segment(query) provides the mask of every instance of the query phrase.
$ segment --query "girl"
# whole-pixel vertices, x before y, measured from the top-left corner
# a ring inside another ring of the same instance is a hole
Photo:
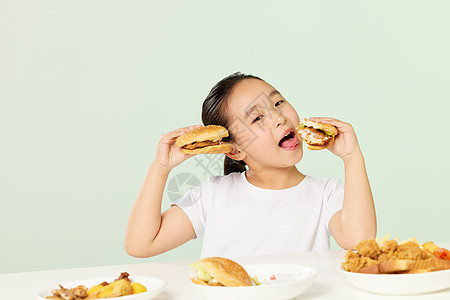
[[[214,176],[188,192],[173,206],[161,214],[161,204],[165,185],[170,171],[176,166],[194,155],[183,154],[175,144],[176,137],[201,125],[196,125],[178,129],[161,136],[155,156],[130,214],[126,233],[125,246],[127,253],[136,257],[150,257],[170,250],[192,239],[204,236],[201,257],[217,256],[231,257],[261,254],[272,254],[329,249],[330,233],[342,248],[351,249],[360,241],[376,237],[376,219],[374,205],[363,157],[354,131],[351,125],[332,118],[311,118],[312,121],[327,123],[336,127],[339,131],[334,144],[327,149],[342,159],[345,169],[345,187],[339,179],[312,177],[301,173],[295,166],[303,157],[302,142],[294,132],[299,122],[299,115],[286,99],[272,86],[258,77],[237,72],[223,79],[214,86],[203,104],[202,120],[205,125],[213,124],[225,126],[229,132],[228,142],[232,145],[232,151],[226,154],[224,165],[225,176]]]

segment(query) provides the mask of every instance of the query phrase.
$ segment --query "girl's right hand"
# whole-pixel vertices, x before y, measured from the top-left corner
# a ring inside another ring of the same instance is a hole
[[[181,163],[185,160],[196,155],[194,154],[186,154],[181,152],[181,148],[175,145],[176,138],[181,135],[187,132],[197,128],[202,127],[202,125],[187,126],[189,127],[180,128],[166,134],[163,134],[160,138],[157,149],[155,158],[155,162],[161,166],[167,168],[169,171]]]

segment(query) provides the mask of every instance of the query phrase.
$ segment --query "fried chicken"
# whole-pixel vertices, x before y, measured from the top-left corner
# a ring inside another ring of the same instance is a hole
[[[370,266],[378,263],[378,261],[370,258],[362,256],[357,253],[353,252],[352,250],[348,250],[345,257],[345,261],[342,265],[342,267],[346,270],[351,272],[355,272],[361,269],[361,268]]]
[[[419,248],[419,247],[416,243],[412,242],[409,242],[399,245],[399,248],[398,259],[420,260],[422,260],[426,259],[431,257],[430,256],[425,250]]]
[[[355,249],[360,256],[368,257],[372,259],[377,260],[379,255],[381,254],[381,250],[379,246],[376,242],[375,239],[370,239],[363,241],[359,242]]]
[[[70,300],[74,300],[83,299],[87,297],[87,290],[88,290],[85,286],[81,285],[71,289],[64,288],[63,286],[59,285],[61,289],[56,289],[52,291],[53,296],[49,296],[45,298],[50,299],[55,299]]]
[[[396,240],[388,240],[390,241],[386,241],[381,248],[382,253],[386,255],[387,255],[388,259],[392,258],[393,257],[397,257],[398,253],[398,250],[399,246]]]
[[[398,244],[396,240],[388,240],[380,247],[375,239],[371,239],[359,242],[354,251],[350,250],[345,254],[345,260],[342,264],[342,267],[347,271],[353,272],[376,273],[384,273],[388,271],[384,270],[387,266],[393,265],[391,261],[412,261],[408,264],[414,264],[413,261],[422,261],[425,263],[429,260],[433,258],[433,255],[421,248],[417,242],[410,241],[400,244]],[[422,262],[417,262],[416,265]]]

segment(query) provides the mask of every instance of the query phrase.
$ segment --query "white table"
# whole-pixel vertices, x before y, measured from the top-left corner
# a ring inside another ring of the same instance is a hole
[[[177,262],[135,264],[97,267],[20,273],[0,274],[0,298],[5,300],[24,299],[35,299],[39,291],[54,286],[59,282],[60,283],[98,277],[105,277],[116,276],[125,271],[134,276],[149,276],[161,278],[167,282],[164,290],[155,300],[173,300],[200,299],[190,285],[188,275],[191,270],[188,264],[193,261],[179,261]],[[347,300],[356,299],[364,299],[401,300],[405,299],[422,300],[446,300],[450,299],[450,289],[435,293],[411,296],[388,296],[372,294],[358,289],[349,284],[337,270],[344,258],[345,251],[339,251],[312,252],[280,255],[270,255],[236,258],[235,260],[242,264],[281,263],[290,263],[306,265],[319,270],[319,275],[311,288],[296,299],[343,299]],[[441,247],[450,248],[450,243],[439,243]]]

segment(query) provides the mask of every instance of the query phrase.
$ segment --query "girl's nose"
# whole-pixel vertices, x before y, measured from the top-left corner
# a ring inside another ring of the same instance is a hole
[[[275,113],[275,117],[274,119],[275,123],[275,127],[278,127],[285,124],[285,120],[286,121],[284,117],[280,112],[276,111],[273,113]]]

